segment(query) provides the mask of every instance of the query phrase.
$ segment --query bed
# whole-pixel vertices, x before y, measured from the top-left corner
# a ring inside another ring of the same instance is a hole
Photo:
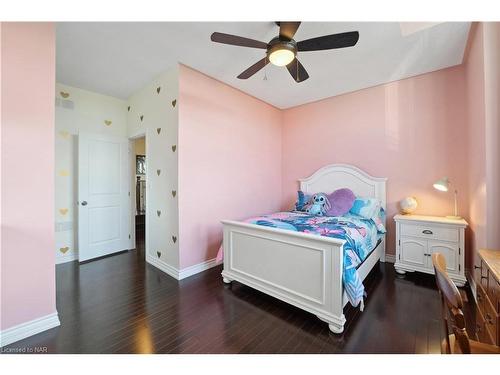
[[[345,321],[343,308],[349,302],[342,283],[345,240],[237,221],[223,220],[223,241],[224,263],[222,274],[224,283],[237,281],[311,313],[329,325],[329,329],[335,333],[343,333]],[[384,209],[386,208],[386,178],[376,178],[351,165],[335,164],[323,167],[307,178],[299,180],[301,190],[308,195],[320,192],[331,192],[340,188],[349,188],[358,196],[379,198]],[[385,237],[381,236],[374,248],[357,269],[357,274],[362,281],[379,261],[385,262]]]

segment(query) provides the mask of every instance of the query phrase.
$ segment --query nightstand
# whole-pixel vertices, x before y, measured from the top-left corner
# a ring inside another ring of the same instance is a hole
[[[466,282],[465,273],[465,250],[464,245],[465,229],[468,225],[466,221],[462,219],[450,219],[445,217],[412,215],[396,215],[394,219],[396,223],[396,257],[395,266],[396,272],[402,274],[415,271],[434,274],[431,255],[436,252],[442,253],[446,259],[448,273],[451,279],[459,286],[463,286]]]

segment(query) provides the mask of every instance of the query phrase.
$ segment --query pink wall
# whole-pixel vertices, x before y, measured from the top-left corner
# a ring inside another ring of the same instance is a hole
[[[53,23],[1,23],[2,86],[1,138],[2,207],[1,218],[1,313],[0,326],[1,330],[56,312],[55,289],[54,219],[54,99],[53,95],[55,83],[55,35]]]
[[[486,162],[485,145],[484,78],[483,35],[483,24],[475,24],[471,29],[468,45],[468,51],[464,67],[466,100],[468,131],[466,132],[467,138],[468,159],[467,168],[469,197],[469,230],[467,231],[468,241],[467,263],[470,267],[474,261],[476,250],[486,245]]]
[[[180,269],[214,258],[222,239],[222,227],[220,223],[221,219],[243,219],[249,216],[277,211],[280,207],[281,193],[281,127],[282,115],[279,110],[222,83],[189,68],[181,65],[179,75],[179,223]]]
[[[486,162],[486,184],[487,196],[486,209],[487,215],[486,219],[488,228],[486,232],[486,247],[494,249],[500,249],[500,139],[500,22],[488,22],[483,24],[483,45],[484,67],[484,106]]]
[[[432,186],[433,182],[446,174],[457,185],[460,195],[460,210],[463,215],[468,206],[467,195],[467,182],[463,172],[465,160],[465,106],[463,68],[459,66],[323,100],[284,111],[282,187],[283,191],[282,208],[291,208],[298,186],[297,180],[310,175],[319,168],[330,163],[346,163],[355,165],[374,176],[388,178],[387,188],[388,204],[388,253],[394,253],[394,234],[395,228],[392,218],[398,211],[397,201],[407,196],[416,196],[420,205],[416,213],[442,215],[451,214],[453,209],[453,195],[436,191]]]

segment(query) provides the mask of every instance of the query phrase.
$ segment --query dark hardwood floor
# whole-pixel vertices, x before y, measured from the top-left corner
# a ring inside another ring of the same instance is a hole
[[[348,321],[343,335],[335,335],[329,332],[327,325],[312,315],[236,282],[229,286],[223,284],[220,275],[221,267],[217,267],[183,280],[179,282],[146,263],[143,250],[139,249],[80,265],[75,262],[57,265],[57,306],[62,326],[9,345],[9,348],[46,347],[49,353],[439,353],[442,331],[440,303],[433,277],[429,275],[411,274],[401,278],[396,275],[392,263],[378,264],[365,282],[368,295],[364,313],[350,307],[346,313]],[[474,320],[473,307],[468,302],[465,312],[471,327]]]

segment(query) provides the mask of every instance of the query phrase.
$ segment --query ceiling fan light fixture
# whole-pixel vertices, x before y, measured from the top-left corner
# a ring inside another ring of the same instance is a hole
[[[269,54],[269,60],[273,65],[280,66],[285,66],[287,65],[294,60],[295,56],[295,54],[291,51],[287,49],[277,49]]]
[[[268,57],[269,61],[274,65],[279,66],[285,66],[292,62],[295,58],[296,54],[296,50],[295,46],[291,43],[282,42],[278,42],[270,47],[268,51]]]

